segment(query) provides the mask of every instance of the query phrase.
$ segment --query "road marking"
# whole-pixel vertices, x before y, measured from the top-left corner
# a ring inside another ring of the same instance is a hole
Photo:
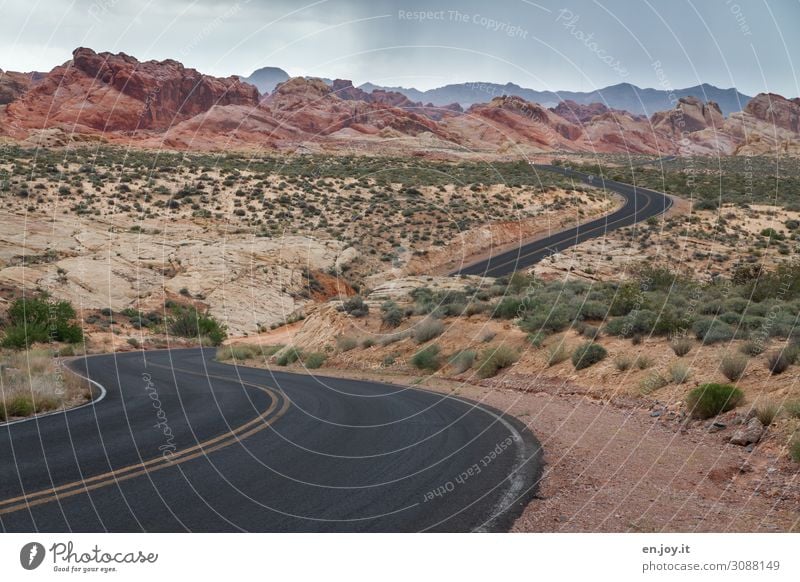
[[[551,236],[566,235],[548,246],[557,245],[589,234],[601,229],[607,231],[611,226],[624,221],[632,217],[636,217],[646,209],[653,203],[653,196],[648,189],[625,184],[627,186],[634,188],[634,197],[637,191],[642,191],[648,202],[640,208],[632,215],[625,216],[609,222],[607,221],[612,215],[607,216],[605,224],[600,224],[588,230],[581,231],[581,224],[566,231],[562,231]],[[474,266],[484,262],[487,263],[485,271],[479,274],[486,276],[492,276],[491,273],[511,264],[518,264],[526,258],[541,252],[541,249],[521,255],[499,264],[495,265],[490,264],[494,257],[480,262],[465,266],[453,275],[460,274]],[[672,206],[672,201],[670,197],[662,193],[651,191],[663,196],[667,203],[662,211],[657,214],[662,214]],[[589,226],[593,223],[605,219],[601,218],[585,224],[584,226]],[[495,257],[500,258],[505,253],[501,253]],[[636,224],[642,221],[636,221],[631,224]],[[611,189],[618,194],[622,194],[621,193]],[[531,265],[522,265],[524,267]]]
[[[73,482],[0,501],[0,516],[39,505],[70,497],[114,484],[168,467],[172,467],[222,449],[239,442],[268,427],[285,414],[291,404],[289,400],[284,398],[272,389],[242,381],[237,381],[242,385],[252,387],[267,393],[271,399],[271,404],[262,414],[235,429],[177,452],[168,458],[162,456]],[[193,375],[230,381],[231,379],[223,376],[211,375],[165,366],[151,364],[151,366],[170,369]],[[282,399],[283,405],[278,412],[272,415]]]

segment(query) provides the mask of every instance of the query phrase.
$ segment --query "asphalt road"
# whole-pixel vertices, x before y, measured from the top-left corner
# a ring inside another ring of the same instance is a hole
[[[541,470],[541,450],[535,438],[514,418],[467,401],[407,387],[236,367],[212,361],[213,350],[193,349],[95,356],[72,361],[71,367],[106,387],[107,395],[92,406],[0,427],[0,531],[11,532],[265,531],[270,532],[365,531],[387,532],[505,530],[533,496]]]
[[[621,208],[609,215],[520,246],[511,250],[492,255],[488,259],[463,266],[451,275],[464,274],[497,277],[510,274],[516,271],[530,267],[552,254],[559,253],[581,242],[594,238],[600,237],[613,230],[640,222],[664,212],[672,205],[672,200],[663,193],[587,174],[556,166],[542,165],[531,165],[535,170],[553,172],[577,179],[593,186],[616,192],[624,198],[625,202]]]

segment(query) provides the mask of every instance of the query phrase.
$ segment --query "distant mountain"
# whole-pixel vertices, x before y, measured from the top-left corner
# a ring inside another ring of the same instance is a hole
[[[441,106],[455,102],[466,108],[476,103],[485,103],[497,96],[518,96],[530,102],[538,103],[546,107],[554,107],[563,101],[570,100],[582,106],[600,102],[612,109],[626,110],[630,113],[648,115],[675,107],[678,99],[691,96],[706,101],[716,101],[724,115],[742,110],[751,97],[743,94],[734,89],[721,89],[709,84],[670,91],[648,88],[644,89],[628,83],[623,83],[603,88],[592,92],[553,91],[540,91],[522,87],[513,83],[501,84],[474,82],[453,84],[425,91],[400,87],[381,87],[367,82],[359,87],[365,91],[370,92],[374,89],[380,89],[402,93],[412,100]]]
[[[255,71],[248,77],[241,79],[257,87],[261,95],[273,92],[277,84],[287,81],[290,77],[284,70],[276,67],[263,67]]]

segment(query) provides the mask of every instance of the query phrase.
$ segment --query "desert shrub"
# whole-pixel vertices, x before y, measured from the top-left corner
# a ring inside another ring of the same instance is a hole
[[[630,369],[633,365],[633,357],[626,355],[620,355],[615,358],[614,361],[615,368],[619,371],[626,371]]]
[[[58,301],[50,299],[46,294],[31,298],[21,298],[14,301],[8,309],[8,318],[9,324],[5,329],[5,334],[2,342],[5,347],[20,349],[26,348],[37,342],[60,341],[68,343],[78,343],[84,338],[80,325],[74,322],[76,315],[74,308],[68,301]]]
[[[281,366],[285,366],[296,362],[302,358],[302,351],[292,345],[283,351],[277,356],[276,363]]]
[[[638,335],[650,335],[653,331],[659,316],[653,311],[643,309],[634,311],[623,317],[616,318],[610,321],[606,326],[606,332],[612,335],[626,338]]]
[[[601,345],[591,342],[587,342],[577,347],[573,352],[572,357],[572,362],[576,370],[584,369],[593,365],[601,361],[607,357],[607,350]]]
[[[36,412],[36,408],[30,395],[26,394],[17,394],[5,403],[5,416],[6,418],[15,416],[22,417],[30,416]]]
[[[748,364],[748,358],[742,354],[725,354],[721,360],[720,365],[720,370],[727,379],[731,381],[736,381],[740,379],[744,373]]]
[[[678,384],[682,384],[688,380],[691,374],[691,370],[689,366],[682,362],[673,362],[669,367],[668,371],[673,383]]]
[[[609,310],[608,305],[599,301],[591,300],[587,300],[579,307],[579,315],[583,318],[589,320],[603,320],[607,317]]]
[[[482,378],[487,378],[495,376],[500,370],[510,366],[518,360],[518,354],[510,347],[501,345],[495,348],[488,348],[482,352],[481,357],[476,366],[478,376]]]
[[[706,344],[711,344],[725,341],[729,341],[734,338],[735,334],[734,328],[728,324],[719,320],[708,318],[703,318],[694,322],[692,329],[695,334],[696,338]]]
[[[496,304],[492,312],[492,317],[503,319],[514,319],[523,315],[526,309],[527,305],[524,299],[513,297],[505,297]]]
[[[327,358],[325,354],[318,352],[313,352],[308,354],[303,355],[302,362],[305,367],[309,369],[316,369],[321,367],[325,362]]]
[[[789,402],[784,405],[784,409],[790,418],[800,418],[800,400],[794,401]]]
[[[218,348],[216,354],[216,359],[223,361],[230,360],[245,360],[260,357],[262,354],[260,346],[248,344],[238,344],[234,345],[229,345]]]
[[[356,348],[358,344],[357,340],[353,337],[349,336],[339,336],[336,340],[337,346],[340,352],[346,352],[352,350]]]
[[[437,371],[441,366],[440,355],[440,349],[437,344],[433,344],[420,350],[413,355],[411,362],[416,368],[432,371]]]
[[[704,384],[693,390],[687,395],[686,402],[687,408],[689,412],[693,417],[702,419],[710,418],[734,408],[743,400],[744,396],[743,392],[737,388],[725,384],[709,383]]]
[[[368,315],[369,311],[369,307],[360,295],[354,295],[343,302],[341,309],[344,312],[354,317],[359,318]]]
[[[800,437],[795,437],[791,442],[789,446],[789,454],[792,459],[796,462],[800,462]]]
[[[682,357],[686,355],[691,351],[693,343],[689,338],[683,337],[677,337],[670,342],[670,346],[673,351],[678,357]]]
[[[463,350],[451,356],[449,363],[457,374],[462,373],[469,369],[473,366],[476,356],[475,350]]]
[[[752,340],[748,340],[743,343],[739,348],[742,353],[751,356],[756,356],[761,354],[765,349],[765,343],[762,341]]]
[[[768,426],[772,424],[780,411],[780,407],[775,401],[766,401],[755,408],[755,415],[764,426]]]
[[[527,341],[533,346],[537,348],[541,347],[547,337],[545,333],[541,332],[534,332],[536,333],[531,333],[527,335]]]
[[[444,324],[439,320],[431,318],[426,318],[418,323],[413,330],[413,335],[416,342],[422,344],[441,335],[444,331]]]
[[[554,366],[570,358],[571,353],[563,339],[562,339],[548,347],[547,352],[547,360],[548,366]]]
[[[590,340],[596,339],[600,334],[600,328],[590,325],[585,325],[581,331],[581,335]]]
[[[775,375],[783,373],[791,364],[791,360],[790,355],[784,350],[775,350],[766,355],[767,363],[767,368],[771,374]]]
[[[640,383],[639,387],[640,391],[643,395],[647,395],[665,386],[669,383],[667,379],[663,377],[660,373],[653,371],[646,376]]]
[[[196,338],[202,342],[204,337],[210,345],[220,345],[227,335],[224,325],[219,322],[210,314],[198,311],[194,306],[183,306],[177,305],[172,308],[172,312],[167,321],[168,330],[176,336],[188,338]]]
[[[524,318],[520,323],[520,327],[525,331],[533,333],[540,331],[551,333],[556,333],[564,330],[573,322],[572,311],[568,306],[556,306],[552,310],[548,310],[546,306],[535,312],[526,314]]]
[[[652,367],[654,362],[652,358],[641,353],[636,359],[636,365],[640,370],[644,370]]]
[[[401,324],[404,318],[404,313],[394,301],[386,301],[381,307],[382,314],[381,317],[383,323],[386,327],[395,328]]]

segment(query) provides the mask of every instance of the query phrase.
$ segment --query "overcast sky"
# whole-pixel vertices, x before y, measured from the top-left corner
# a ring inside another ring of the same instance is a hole
[[[68,60],[76,46],[88,46],[98,51],[125,52],[142,60],[173,58],[213,75],[246,74],[261,66],[279,66],[293,75],[305,74],[427,89],[449,83],[470,81],[511,82],[536,89],[589,90],[625,81],[644,87],[682,88],[706,82],[722,87],[734,86],[751,95],[766,90],[789,96],[800,96],[800,34],[800,0],[570,0],[555,2],[544,0],[461,0],[457,1],[323,0],[315,2],[280,0],[71,0],[0,0],[0,68],[11,70],[47,70]]]

